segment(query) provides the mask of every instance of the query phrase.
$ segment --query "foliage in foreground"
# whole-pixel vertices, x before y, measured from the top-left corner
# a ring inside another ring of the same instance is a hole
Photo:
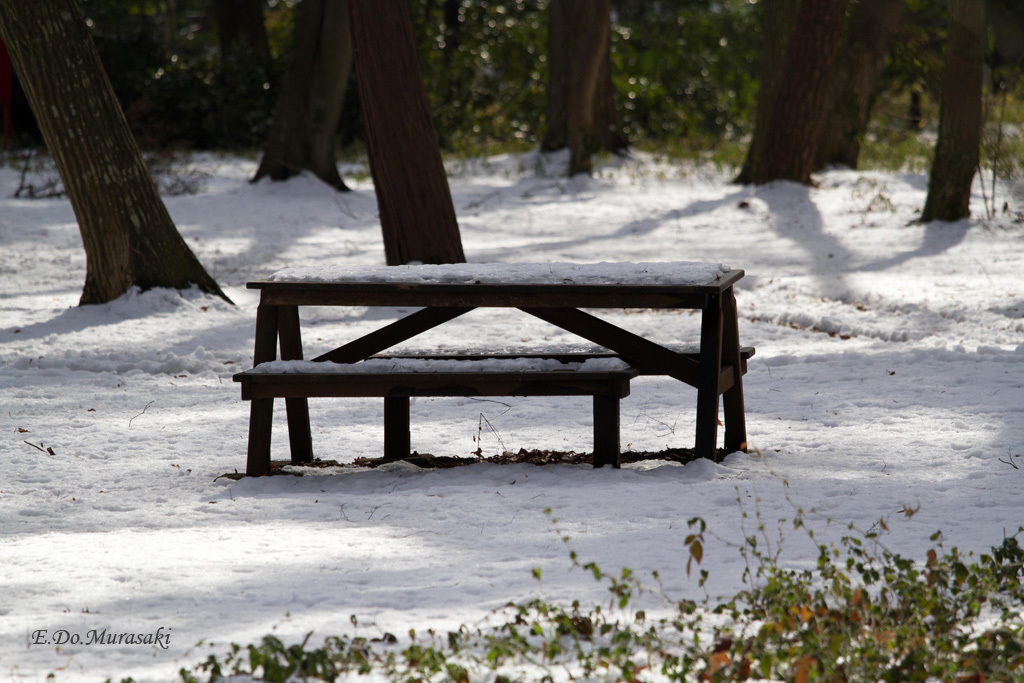
[[[290,646],[273,636],[207,660],[179,674],[186,683],[212,682],[237,674],[267,681],[333,681],[372,674],[376,680],[428,682],[596,680],[635,681],[659,680],[715,682],[767,678],[805,683],[811,681],[1024,681],[1024,624],[1021,617],[1024,550],[1017,539],[1023,529],[979,557],[944,548],[937,533],[923,565],[885,549],[873,533],[847,535],[837,544],[819,544],[816,568],[798,571],[778,565],[778,547],[771,551],[752,534],[739,549],[747,565],[744,577],[747,588],[728,600],[672,601],[659,589],[650,590],[628,568],[613,576],[571,554],[572,563],[606,585],[612,599],[607,606],[562,605],[538,600],[508,604],[483,625],[423,636],[411,631],[404,646],[391,633],[375,638],[356,635],[327,638],[321,647],[307,648],[307,641]],[[688,574],[703,558],[705,522],[697,517],[690,522]],[[635,605],[643,592],[663,598],[668,616],[652,620]],[[700,585],[703,589],[709,573],[700,569]],[[799,514],[793,528],[805,527]]]

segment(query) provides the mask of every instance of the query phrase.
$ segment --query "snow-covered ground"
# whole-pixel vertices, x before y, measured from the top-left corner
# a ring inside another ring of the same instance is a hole
[[[354,614],[366,635],[475,623],[496,606],[538,594],[554,600],[603,601],[606,589],[571,565],[562,532],[582,559],[609,569],[659,570],[667,592],[677,598],[700,595],[685,571],[687,519],[702,515],[712,533],[703,558],[712,594],[737,590],[743,561],[730,543],[742,539],[744,511],[773,525],[799,507],[815,513],[821,538],[836,537],[848,522],[868,530],[884,518],[886,546],[920,558],[939,529],[947,546],[984,551],[1024,522],[1024,280],[1024,228],[1005,214],[993,221],[913,224],[927,191],[925,176],[841,171],[823,173],[816,189],[783,183],[757,188],[735,186],[713,169],[665,164],[645,156],[608,165],[593,179],[559,177],[566,158],[527,155],[453,164],[451,184],[466,253],[471,262],[711,261],[747,271],[738,288],[742,343],[758,347],[745,380],[748,434],[759,453],[730,455],[723,463],[651,463],[597,471],[585,466],[476,465],[446,470],[420,470],[410,465],[242,480],[217,477],[244,467],[248,412],[230,375],[251,365],[256,296],[244,284],[290,266],[379,265],[384,257],[372,186],[358,178],[343,195],[305,176],[285,183],[247,183],[255,164],[234,158],[200,157],[194,167],[209,174],[202,193],[165,200],[181,232],[237,306],[189,291],[136,292],[108,305],[77,308],[86,262],[71,208],[65,199],[14,199],[18,170],[0,167],[0,679],[16,681],[120,679],[171,680],[179,668],[272,632],[290,641],[351,632]],[[464,456],[532,448],[589,451],[592,420],[588,398],[500,399],[417,399],[412,408],[412,446],[421,453]],[[696,392],[665,378],[641,377],[622,404],[622,443],[635,451],[692,445]],[[345,462],[382,451],[382,401],[327,398],[310,402],[316,455]],[[512,311],[475,311],[429,334],[419,346],[542,347],[575,341],[568,334]],[[400,311],[313,309],[303,322],[307,352],[321,352],[396,318]],[[696,340],[699,318],[685,312],[607,312],[608,319],[665,342]],[[797,567],[816,556],[806,537],[788,530],[783,560]],[[144,644],[88,643],[103,632],[143,634]],[[277,410],[275,458],[287,458],[283,410]],[[1021,194],[1003,197],[1018,212],[1024,204]]]

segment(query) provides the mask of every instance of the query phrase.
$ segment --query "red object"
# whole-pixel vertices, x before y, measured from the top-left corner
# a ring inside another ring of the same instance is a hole
[[[8,141],[11,139],[11,108],[12,86],[12,74],[10,58],[2,39],[0,39],[0,104],[3,110],[3,138]]]

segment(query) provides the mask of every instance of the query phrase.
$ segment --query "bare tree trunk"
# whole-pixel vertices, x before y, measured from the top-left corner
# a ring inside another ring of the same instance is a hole
[[[740,173],[735,182],[746,184],[753,182],[752,167],[753,160],[761,158],[767,140],[771,134],[770,126],[771,119],[779,88],[783,78],[787,50],[796,26],[801,0],[763,0],[762,35],[762,50],[759,80],[760,84],[756,105],[753,135],[746,159]]]
[[[933,220],[954,221],[968,217],[971,186],[979,161],[982,126],[982,89],[983,49],[985,37],[984,0],[949,0],[947,5],[948,17],[948,32],[945,71],[940,113],[939,137],[930,176],[928,193],[921,219],[924,223]]]
[[[253,181],[269,176],[272,180],[285,180],[305,170],[311,171],[323,181],[341,191],[348,190],[337,169],[335,153],[335,138],[352,66],[352,44],[347,0],[303,0],[298,9],[292,59],[285,76],[262,160]]]
[[[783,78],[778,90],[768,130],[769,134],[760,155],[751,159],[752,183],[759,184],[780,180],[790,180],[810,185],[818,141],[825,121],[825,110],[829,95],[832,72],[838,53],[849,0],[815,0],[801,3],[796,28],[788,48]]]
[[[414,262],[431,263],[452,263],[465,261],[456,217],[419,67],[419,57],[416,51],[410,7],[407,0],[349,0],[357,77],[371,170],[379,207],[387,263],[392,266]]]
[[[597,87],[594,106],[594,134],[598,150],[620,152],[629,148],[629,142],[622,129],[617,107],[615,101],[615,90],[612,77],[611,49],[604,51],[597,79]],[[609,47],[610,45],[610,23],[609,25]]]
[[[578,28],[572,25],[571,3],[566,0],[552,0],[549,6],[549,21],[548,62],[549,76],[547,92],[546,131],[541,143],[542,151],[552,151],[564,148],[568,145],[569,95],[571,87],[571,77],[575,51],[574,44],[578,39]]]
[[[185,288],[195,284],[205,291],[228,299],[199,263],[174,226],[135,144],[75,0],[34,0],[30,2],[0,2],[0,30],[47,145],[67,191],[80,228],[87,259],[87,275],[80,304],[103,303],[119,297],[135,286],[145,289],[156,287]]]
[[[870,112],[877,90],[877,86],[906,10],[906,0],[860,0],[854,6],[848,22],[839,60],[833,77],[828,118],[821,137],[815,166],[820,169],[833,164],[840,164],[856,168],[862,140],[867,128]]]
[[[247,46],[252,55],[264,62],[270,62],[270,52],[261,0],[214,0],[214,12],[217,24],[220,47],[222,56],[228,54],[235,45],[240,44]]]
[[[628,147],[628,142],[622,132],[614,102],[614,90],[611,77],[610,36],[610,0],[553,0],[550,6],[549,49],[549,76],[546,132],[542,141],[542,149],[549,151],[569,146],[571,150],[569,174],[592,171],[591,155],[600,150],[617,151]]]

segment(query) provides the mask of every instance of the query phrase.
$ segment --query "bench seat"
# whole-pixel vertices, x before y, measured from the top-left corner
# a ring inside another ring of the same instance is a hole
[[[481,353],[470,350],[460,350],[439,354],[433,351],[427,352],[412,351],[400,354],[380,354],[370,357],[374,360],[388,359],[403,360],[421,359],[430,360],[462,360],[469,361],[493,359],[498,360],[528,359],[537,360],[553,360],[565,364],[584,362],[590,360],[619,359],[618,353],[592,348],[566,347],[556,348],[545,352],[519,351],[511,351],[504,353]],[[666,348],[694,361],[699,360],[699,346],[692,344],[667,344]],[[745,346],[740,348],[741,374],[748,374],[747,361],[757,353],[755,347]],[[640,370],[639,375],[651,374]]]
[[[410,453],[409,419],[409,398],[427,396],[593,396],[594,422],[594,466],[619,466],[619,400],[629,395],[629,381],[640,373],[615,357],[558,359],[539,356],[526,357],[520,355],[503,357],[378,357],[352,364],[317,361],[274,361],[263,363],[250,370],[234,375],[233,380],[241,384],[243,400],[289,399],[319,397],[383,397],[385,401],[385,459],[402,459]]]

